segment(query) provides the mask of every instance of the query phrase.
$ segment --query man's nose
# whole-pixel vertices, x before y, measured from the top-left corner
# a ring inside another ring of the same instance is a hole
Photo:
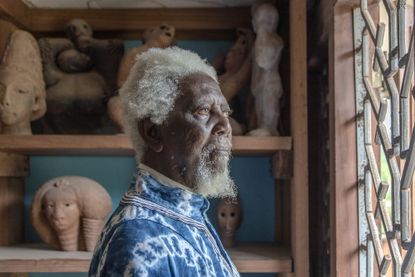
[[[222,113],[218,114],[218,121],[212,131],[212,134],[220,136],[224,136],[222,135],[228,136],[230,133],[231,131],[231,127],[228,118],[221,112]]]

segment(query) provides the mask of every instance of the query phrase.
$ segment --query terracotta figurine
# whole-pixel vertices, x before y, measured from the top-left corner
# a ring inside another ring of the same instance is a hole
[[[49,133],[106,133],[110,132],[106,110],[106,103],[108,99],[116,90],[116,73],[118,69],[118,65],[123,53],[123,46],[120,40],[100,40],[92,37],[92,29],[84,20],[74,19],[68,23],[66,30],[68,38],[41,38],[39,43],[42,55],[44,76],[47,88],[47,102],[49,108],[44,120],[44,132]]]
[[[43,116],[46,112],[45,89],[42,73],[42,67],[40,54],[38,44],[32,35],[25,31],[21,30],[17,30],[12,33],[0,66],[0,133],[5,134],[32,134],[30,122]]]
[[[247,134],[255,136],[263,136],[278,135],[277,126],[279,120],[280,114],[279,100],[283,93],[283,90],[278,69],[281,57],[281,53],[283,48],[283,42],[280,36],[275,33],[277,28],[279,17],[277,9],[271,3],[262,3],[252,6],[252,20],[253,28],[256,34],[256,39],[253,48],[253,61],[251,85],[251,91],[255,99],[255,108],[257,120],[257,129],[251,131]]]
[[[129,49],[123,57],[121,61],[118,73],[117,82],[118,89],[123,85],[134,62],[137,55],[151,48],[165,48],[172,45],[174,41],[175,32],[175,28],[167,24],[161,24],[160,26],[153,28],[149,28],[145,30],[143,35],[143,39],[144,45],[130,49]],[[120,99],[118,95],[111,98],[108,102],[107,108],[108,112],[110,118],[117,127],[120,132],[124,132],[122,115]]]
[[[239,197],[234,198],[225,198],[221,199],[217,207],[216,213],[216,217],[220,235],[221,240],[223,244],[226,248],[230,248],[234,246],[235,242],[234,241],[235,234],[239,227],[242,221],[242,211]]]
[[[64,176],[50,180],[41,186],[36,193],[32,202],[31,215],[32,223],[42,240],[54,248],[66,251],[75,251],[80,250],[93,251],[106,219],[112,208],[112,202],[110,197],[106,190],[98,183],[88,178],[77,176]]]
[[[222,63],[218,58],[213,63],[216,69],[221,67],[223,63],[225,71],[219,78],[220,87],[227,101],[231,101],[236,95],[247,83],[251,77],[252,55],[252,48],[254,36],[251,30],[243,28],[239,28],[237,31],[237,39],[235,43],[224,58]],[[229,118],[232,129],[232,135],[243,135],[243,128],[234,118]]]

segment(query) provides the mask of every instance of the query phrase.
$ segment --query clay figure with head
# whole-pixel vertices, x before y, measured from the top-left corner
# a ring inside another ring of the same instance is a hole
[[[253,48],[253,60],[251,86],[251,92],[255,99],[255,108],[257,120],[257,129],[251,131],[248,135],[259,136],[278,135],[277,128],[280,115],[280,108],[279,104],[283,91],[280,77],[278,69],[281,57],[281,53],[283,48],[283,42],[280,36],[276,33],[279,17],[277,9],[271,3],[260,3],[252,6],[252,22],[254,30],[256,34],[256,39]]]
[[[30,122],[43,116],[46,111],[45,90],[42,73],[42,68],[39,48],[33,36],[25,31],[17,30],[12,33],[0,66],[0,130],[2,134],[32,134],[31,129]]]
[[[238,230],[242,221],[242,211],[239,197],[234,198],[227,198],[221,199],[217,206],[216,215],[216,219],[219,230],[221,240],[224,246],[228,248],[233,247],[235,243],[234,239],[236,231]]]
[[[117,86],[120,88],[124,83],[134,63],[136,56],[145,51],[151,48],[164,48],[168,47],[173,44],[175,35],[175,28],[167,24],[161,24],[160,26],[146,29],[143,35],[143,45],[138,47],[132,48],[127,51],[122,58],[118,72],[117,82]],[[122,113],[120,99],[118,95],[111,98],[108,102],[107,108],[109,116],[120,132],[124,132]]]
[[[68,38],[43,38],[39,40],[43,61],[43,68],[47,90],[47,100],[49,109],[43,122],[45,133],[102,133],[109,129],[108,118],[106,111],[107,100],[116,90],[115,82],[118,65],[123,53],[123,46],[120,40],[103,40],[94,38],[91,26],[85,21],[81,19],[73,19],[67,24],[66,31]]]
[[[229,175],[228,163],[231,155],[232,136],[229,121],[230,108],[220,89],[214,68],[208,65],[197,55],[193,52],[174,47],[165,49],[153,48],[139,55],[125,83],[120,91],[124,111],[126,115],[126,131],[132,141],[138,161],[154,169],[173,180],[184,185],[191,191],[210,197],[223,197],[235,194],[234,184]]]
[[[216,60],[215,62],[217,70],[223,66],[225,71],[219,78],[220,87],[227,101],[231,101],[242,89],[250,79],[251,75],[252,59],[252,47],[254,39],[253,31],[243,28],[239,28],[237,31],[237,39],[222,61]],[[234,119],[230,117],[230,122],[232,126],[233,135],[242,135],[243,131],[243,127]]]
[[[60,242],[62,250],[69,251],[77,251],[80,220],[81,215],[79,210],[77,196],[73,188],[62,182],[53,184],[55,188],[46,192],[42,200],[42,209],[49,224],[56,233]]]
[[[112,207],[111,198],[102,186],[90,179],[84,177],[74,176],[64,176],[50,180],[41,186],[36,193],[32,205],[32,223],[42,240],[57,249],[68,251],[84,250],[91,251],[93,250],[106,218]]]

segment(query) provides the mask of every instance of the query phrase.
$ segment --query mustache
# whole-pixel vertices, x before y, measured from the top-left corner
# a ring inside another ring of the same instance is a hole
[[[231,140],[224,138],[219,138],[219,139],[212,141],[203,147],[202,152],[208,153],[217,152],[221,152],[228,153],[230,156],[232,145]]]

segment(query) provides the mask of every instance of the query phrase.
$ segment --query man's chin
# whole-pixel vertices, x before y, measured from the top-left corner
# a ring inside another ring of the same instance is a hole
[[[236,190],[235,185],[233,181],[229,175],[229,171],[227,166],[225,166],[220,173],[215,173],[209,170],[211,172],[207,174],[199,173],[200,178],[198,178],[195,190],[195,192],[200,194],[206,197],[212,198],[216,198],[235,197],[236,195]]]

